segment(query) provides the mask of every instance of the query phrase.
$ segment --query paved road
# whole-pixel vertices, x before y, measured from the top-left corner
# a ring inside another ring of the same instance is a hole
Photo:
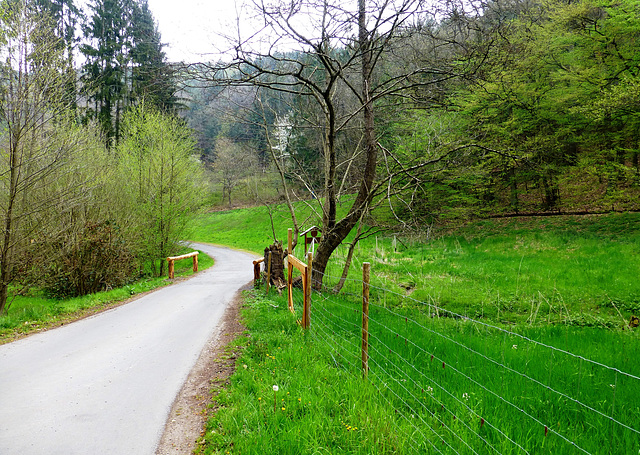
[[[161,436],[171,405],[207,341],[214,332],[227,304],[239,288],[252,279],[252,256],[237,251],[204,245],[194,246],[216,258],[216,265],[187,281],[156,291],[128,304],[60,328],[32,336],[0,347],[0,455],[60,454],[65,455],[138,455],[153,454]]]

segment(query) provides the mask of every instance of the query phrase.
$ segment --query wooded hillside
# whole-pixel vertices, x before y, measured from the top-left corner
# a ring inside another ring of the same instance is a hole
[[[630,210],[638,209],[638,147],[640,6],[635,1],[506,1],[500,0],[428,5],[417,1],[394,2],[395,10],[376,9],[373,3],[364,9],[371,24],[385,20],[394,25],[383,33],[368,25],[369,49],[375,57],[370,81],[375,112],[375,139],[380,154],[376,178],[395,190],[386,192],[399,219],[426,222],[441,219],[513,213]],[[192,126],[197,128],[204,155],[210,159],[230,154],[255,156],[254,169],[266,169],[272,150],[296,196],[304,198],[326,195],[326,179],[333,171],[340,194],[356,192],[365,148],[359,77],[365,44],[343,30],[357,25],[356,16],[340,16],[336,6],[333,17],[328,12],[322,25],[288,30],[289,35],[310,50],[290,52],[263,51],[241,42],[243,53],[233,65],[209,64],[198,66],[191,76],[206,88],[193,92],[193,108],[184,113]],[[257,12],[279,24],[271,33],[286,33],[286,15],[275,7],[266,6]],[[328,126],[337,158],[335,171],[325,163]],[[245,176],[237,174],[232,185],[224,184],[226,202]],[[302,14],[320,10],[320,3],[298,1]],[[316,105],[313,86],[327,99]],[[295,79],[298,70],[305,80]]]

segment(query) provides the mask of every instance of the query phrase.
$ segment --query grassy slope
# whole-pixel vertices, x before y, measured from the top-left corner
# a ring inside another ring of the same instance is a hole
[[[465,316],[510,322],[563,322],[584,325],[621,325],[630,314],[640,310],[640,287],[636,278],[640,273],[640,214],[613,214],[608,216],[557,219],[543,218],[477,222],[449,235],[426,244],[415,242],[399,247],[400,253],[394,253],[389,241],[379,242],[378,249],[367,249],[362,254],[369,257],[382,285]]]
[[[509,322],[561,322],[582,325],[620,326],[634,312],[640,311],[640,289],[636,277],[640,275],[640,214],[628,213],[586,217],[549,217],[491,220],[473,223],[450,234],[427,239],[423,236],[400,236],[394,251],[392,236],[372,237],[361,242],[356,251],[350,277],[359,278],[362,262],[372,262],[372,283],[398,293],[432,303],[460,315]],[[249,250],[260,254],[273,239],[269,213],[265,207],[212,213],[198,217],[194,225],[193,240],[223,244]],[[283,205],[271,209],[276,233],[280,240],[286,239],[286,230],[290,225],[289,213]],[[346,246],[337,250],[327,272],[326,285],[333,286],[340,276],[346,255]],[[385,301],[393,298],[392,292],[377,296]]]
[[[231,387],[218,395],[219,412],[210,420],[200,451],[204,453],[411,453],[429,450],[441,439],[454,446],[467,443],[484,453],[479,434],[499,447],[502,453],[520,453],[484,425],[477,431],[477,413],[525,444],[530,450],[551,453],[574,453],[575,448],[557,437],[533,437],[542,434],[536,423],[522,417],[460,374],[445,374],[448,369],[436,368],[426,378],[415,372],[434,368],[425,352],[436,352],[436,358],[478,379],[481,383],[566,433],[592,453],[605,453],[613,440],[622,450],[638,451],[637,437],[624,431],[612,431],[608,421],[558,399],[516,376],[499,373],[494,365],[465,352],[445,338],[449,337],[501,363],[517,368],[567,393],[576,393],[579,400],[607,414],[617,402],[616,417],[627,422],[638,421],[638,384],[626,381],[624,390],[616,377],[593,369],[586,375],[582,361],[572,356],[559,356],[511,336],[507,337],[479,325],[450,318],[433,319],[428,303],[438,304],[442,314],[449,310],[500,325],[503,320],[514,331],[573,353],[640,375],[634,359],[640,354],[637,333],[606,328],[622,328],[630,313],[637,312],[640,293],[638,254],[640,250],[640,215],[619,214],[596,217],[520,219],[478,222],[428,242],[402,236],[394,252],[392,238],[368,239],[357,250],[352,278],[359,278],[359,266],[365,259],[373,263],[374,284],[389,290],[371,292],[378,323],[379,342],[410,359],[417,368],[401,368],[400,356],[387,379],[378,375],[363,384],[358,371],[358,317],[349,309],[354,301],[314,299],[315,321],[307,335],[297,327],[282,298],[254,295],[245,314],[252,338],[240,342],[246,347]],[[269,240],[264,234],[266,209],[205,215],[199,221],[201,240],[240,246],[259,252]],[[345,251],[338,251],[328,281],[336,279]],[[227,219],[243,229],[217,233]],[[418,344],[410,348],[392,333],[401,333]],[[435,343],[424,326],[445,337]],[[271,386],[279,385],[275,412]],[[377,386],[382,382],[392,394],[379,393]],[[408,418],[422,419],[418,431]],[[347,292],[359,293],[356,280]],[[446,444],[441,453],[457,453]],[[336,316],[336,320],[322,319],[322,314]],[[280,232],[287,228],[285,212]],[[408,326],[404,315],[417,321]],[[263,237],[248,238],[254,231]],[[454,400],[444,390],[458,397]]]
[[[224,245],[246,250],[259,254],[263,253],[265,247],[273,242],[274,238],[273,231],[275,231],[276,239],[283,242],[286,248],[287,236],[287,229],[293,227],[289,210],[285,204],[266,206],[212,212],[197,216],[191,226],[190,240]],[[321,221],[318,214],[322,212],[318,200],[312,200],[307,203],[295,203],[296,214],[301,230],[303,231],[314,225],[321,226]],[[351,201],[350,197],[345,197],[343,202],[338,205],[338,217],[343,216],[346,212]]]

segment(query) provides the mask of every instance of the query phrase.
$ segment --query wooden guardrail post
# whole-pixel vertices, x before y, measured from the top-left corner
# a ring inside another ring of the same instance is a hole
[[[293,265],[290,260],[287,260],[287,284],[288,306],[289,310],[293,313],[294,312],[293,299],[293,290],[292,282],[293,274]],[[292,230],[290,227],[288,230],[288,248],[287,246],[288,257],[293,255],[293,237]]]
[[[172,258],[168,257],[167,259],[168,263],[168,275],[169,279],[174,279],[174,261]]]
[[[256,261],[253,261],[254,277],[254,286],[256,286],[260,278],[260,263]]]
[[[193,258],[193,272],[198,272],[198,256],[199,252],[195,251],[195,252],[188,253],[183,255],[171,257],[167,257],[166,259],[168,262],[168,274],[170,279],[174,279],[174,274],[175,266],[174,264],[176,260],[185,259],[191,257]]]
[[[363,376],[367,377],[369,369],[368,364],[369,354],[368,356],[369,338],[369,305],[370,283],[370,263],[364,261],[363,266],[363,289],[362,312],[362,366]]]
[[[264,261],[264,257],[258,259],[253,261],[254,273],[254,287],[258,286],[260,278],[260,264]]]
[[[304,296],[303,307],[302,324],[303,328],[308,329],[310,325],[310,311],[311,291],[312,285],[313,255],[310,251],[307,254],[307,265],[305,274],[304,279],[305,284],[304,289]]]

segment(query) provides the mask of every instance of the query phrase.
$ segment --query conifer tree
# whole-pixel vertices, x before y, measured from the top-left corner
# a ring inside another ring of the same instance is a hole
[[[80,47],[87,60],[83,67],[83,75],[84,89],[90,103],[88,116],[97,118],[104,132],[108,145],[118,141],[119,121],[119,115],[122,108],[127,61],[127,54],[129,34],[127,17],[129,17],[128,0],[94,0],[90,6],[93,15],[83,27],[85,38],[88,42]]]
[[[92,15],[84,26],[84,36],[88,42],[80,47],[87,60],[83,68],[86,95],[90,103],[88,115],[97,117],[102,127],[109,146],[120,141],[120,119],[128,107],[145,99],[150,104],[165,112],[173,111],[177,103],[175,96],[175,83],[164,53],[160,35],[146,0],[94,0],[90,7]]]
[[[147,0],[143,0],[139,3],[134,5],[132,27],[131,26],[132,47],[130,52],[132,68],[131,98],[134,103],[144,99],[147,104],[154,107],[162,112],[169,113],[174,112],[177,106],[176,86],[172,69],[167,64],[160,33],[149,8]]]

